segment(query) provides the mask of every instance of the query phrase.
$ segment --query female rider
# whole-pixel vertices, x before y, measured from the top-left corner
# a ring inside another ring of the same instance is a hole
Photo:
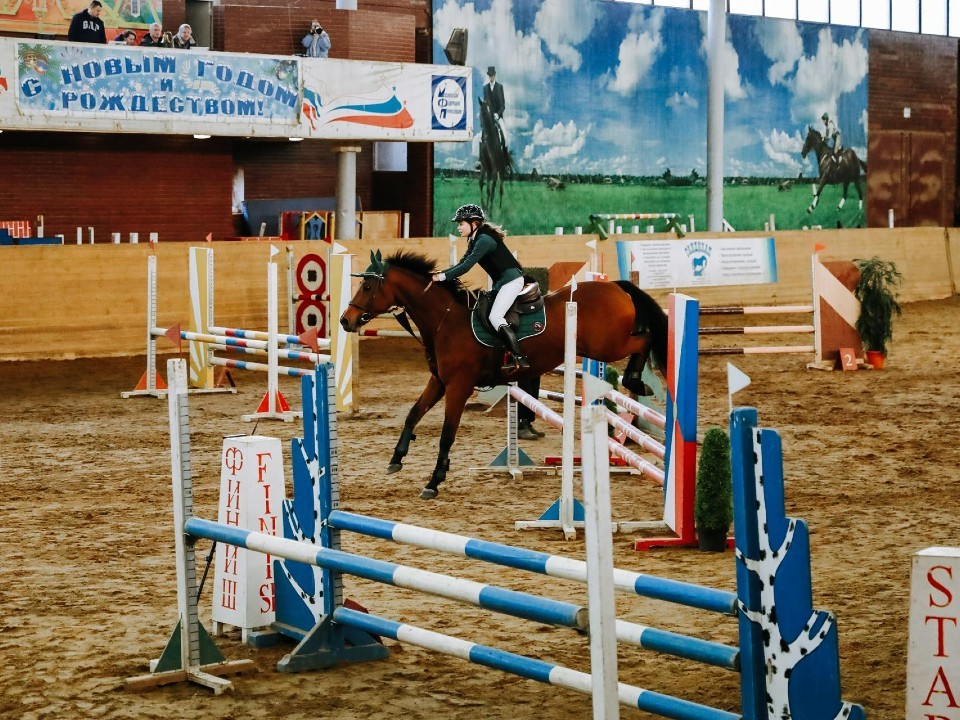
[[[478,264],[486,271],[493,281],[493,290],[496,294],[489,316],[490,325],[499,332],[513,356],[516,369],[529,368],[529,362],[521,350],[516,335],[505,319],[505,315],[524,287],[523,269],[504,242],[504,232],[502,228],[485,222],[483,211],[480,206],[469,204],[460,207],[451,221],[457,223],[460,236],[469,238],[466,253],[456,265],[432,276],[433,280],[437,282],[459,277]],[[514,366],[505,366],[505,370],[514,368]]]

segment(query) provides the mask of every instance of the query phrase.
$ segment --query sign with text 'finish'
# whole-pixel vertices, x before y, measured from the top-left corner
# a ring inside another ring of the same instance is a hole
[[[257,436],[234,436],[225,438],[223,442],[218,520],[221,524],[277,536],[279,512],[284,495],[283,459],[280,439]],[[218,544],[216,552],[212,617],[215,622],[246,629],[258,628],[270,625],[275,619],[274,583],[271,557],[233,546]]]
[[[960,548],[935,547],[922,550],[913,556],[910,606],[907,681],[906,720],[960,720],[960,615]]]

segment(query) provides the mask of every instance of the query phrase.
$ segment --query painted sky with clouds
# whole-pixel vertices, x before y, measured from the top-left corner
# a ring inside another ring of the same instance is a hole
[[[511,149],[522,171],[644,175],[706,173],[706,12],[587,0],[434,0],[434,59],[444,63],[443,46],[455,27],[469,28],[467,64],[475,68],[474,84],[479,94],[488,65],[495,65],[506,95],[505,121]],[[813,160],[801,161],[800,152],[808,124],[819,126],[823,111],[838,117],[844,143],[866,158],[868,42],[866,30],[737,15],[728,17],[725,56],[725,175],[790,177],[815,174]],[[472,144],[436,144],[436,167],[474,168],[479,138]]]

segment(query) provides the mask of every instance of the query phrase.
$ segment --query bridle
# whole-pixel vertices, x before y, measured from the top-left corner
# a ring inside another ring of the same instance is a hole
[[[373,316],[369,309],[376,297],[377,291],[381,289],[385,280],[385,276],[375,272],[369,271],[361,273],[353,273],[352,276],[367,279],[375,279],[377,283],[369,300],[366,306],[359,305],[351,300],[348,304],[348,307],[353,307],[361,312],[360,320],[361,324],[365,324],[372,320]],[[396,306],[387,309],[392,312]]]
[[[381,290],[385,281],[385,275],[372,271],[368,271],[361,273],[353,273],[352,276],[362,278],[366,280],[372,279],[376,280],[376,285],[366,305],[360,305],[352,301],[348,302],[348,307],[352,307],[362,312],[359,319],[362,325],[367,323],[375,317],[369,308],[373,303],[379,290]],[[406,316],[406,309],[398,305],[393,305],[387,309],[403,328],[423,344],[414,332]],[[454,298],[452,297],[440,322],[434,332],[438,331],[445,321],[454,302]],[[431,279],[420,295],[425,295],[435,283]]]

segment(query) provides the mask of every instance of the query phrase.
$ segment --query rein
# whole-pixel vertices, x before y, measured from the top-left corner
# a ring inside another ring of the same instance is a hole
[[[348,303],[348,307],[353,307],[361,312],[361,322],[366,323],[373,319],[373,314],[368,309],[376,297],[377,291],[381,289],[385,281],[385,276],[378,273],[370,272],[358,274],[358,276],[376,279],[377,284],[366,306],[362,306],[352,301]],[[405,306],[399,306],[399,312],[395,311],[398,306],[394,306],[391,311],[398,324],[422,345],[424,344],[421,338],[417,336],[410,323]],[[450,301],[434,333],[438,332],[444,323],[455,301],[455,297],[451,294]],[[421,293],[421,297],[425,295],[434,284],[432,278]]]

